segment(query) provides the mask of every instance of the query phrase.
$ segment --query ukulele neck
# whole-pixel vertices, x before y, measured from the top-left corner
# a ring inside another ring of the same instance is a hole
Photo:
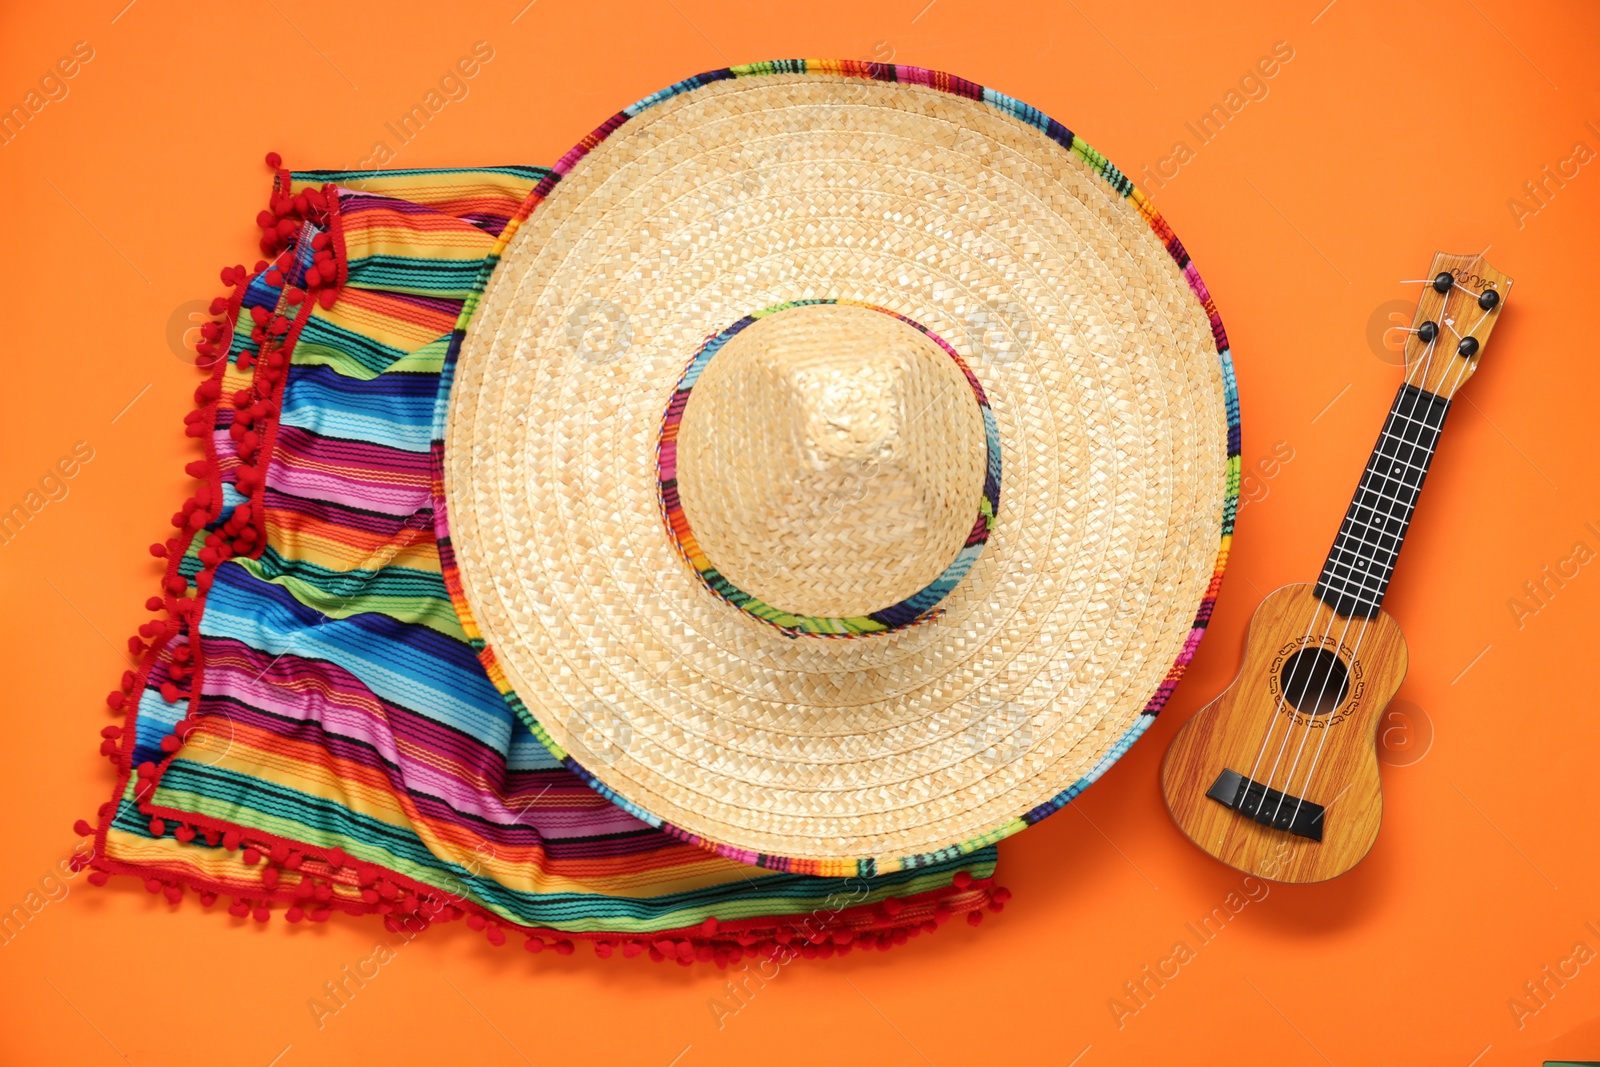
[[[1315,586],[1315,596],[1340,616],[1376,617],[1384,598],[1453,397],[1475,371],[1513,281],[1477,256],[1454,255],[1436,252],[1405,346],[1406,383],[1399,391]]]
[[[1373,617],[1379,611],[1437,445],[1449,407],[1448,399],[1408,383],[1400,388],[1315,586],[1315,595],[1340,616]]]

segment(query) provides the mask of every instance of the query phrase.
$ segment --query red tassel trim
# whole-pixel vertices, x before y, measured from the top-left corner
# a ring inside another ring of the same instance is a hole
[[[202,567],[193,577],[194,596],[180,568],[190,540],[219,517],[224,500],[223,459],[217,454],[215,434],[230,350],[250,281],[277,266],[262,260],[251,274],[241,264],[222,268],[219,278],[230,290],[209,305],[220,320],[203,326],[196,367],[208,376],[195,391],[196,408],[185,414],[186,434],[201,441],[204,457],[184,468],[199,484],[171,519],[177,535],[149,546],[152,557],[166,561],[158,595],[145,601],[148,610],[166,613],[164,618],[141,625],[127,647],[139,660],[136,668],[123,673],[119,686],[106,697],[108,708],[123,715],[123,726],[103,729],[100,750],[118,769],[112,807],[120,800],[135,770],[131,765],[138,698],[151,684],[151,673],[163,667],[168,679],[156,687],[169,704],[187,700],[188,714],[160,745],[166,755],[159,766],[140,765],[135,796],[157,836],[166,834],[165,820],[146,807],[167,764],[197,723],[202,660],[195,647],[198,621],[216,568],[231,557],[259,555],[266,542],[263,518],[264,477],[276,430],[278,404],[294,344],[314,305],[306,295],[316,296],[317,306],[330,307],[348,274],[342,232],[332,246],[339,261],[329,267],[323,286],[299,293],[295,302],[282,293],[277,309],[251,308],[257,352],[241,352],[234,363],[239,371],[254,369],[250,386],[225,400],[237,409],[230,434],[239,443],[231,462],[237,490],[245,497],[219,528],[206,535],[197,554]],[[263,248],[273,255],[309,221],[329,230],[341,231],[334,188],[326,186],[315,195],[290,198],[291,176],[274,152],[267,159],[275,171],[271,210],[259,214]],[[80,819],[74,829],[95,835],[95,856],[104,857],[108,820],[104,814],[98,828]]]
[[[349,859],[343,867],[333,867],[325,858],[303,853],[297,869],[275,868],[260,890],[249,890],[174,870],[157,876],[147,867],[102,857],[92,860],[91,884],[104,885],[110,873],[143,879],[147,892],[163,894],[170,903],[180,903],[185,889],[194,889],[202,905],[209,907],[222,895],[234,898],[227,912],[240,921],[268,922],[276,909],[292,924],[327,921],[336,912],[356,916],[380,913],[386,930],[410,938],[436,924],[463,921],[497,948],[508,944],[513,934],[521,937],[525,952],[572,955],[579,943],[588,942],[599,958],[648,956],[653,962],[712,963],[722,969],[746,958],[788,960],[844,956],[855,950],[887,951],[965,914],[973,926],[982,921],[984,910],[999,911],[1011,893],[988,879],[966,879],[964,889],[952,885],[898,899],[893,917],[882,902],[774,919],[719,921],[713,918],[691,927],[634,935],[611,932],[576,933],[514,924],[465,900],[446,898],[430,887],[413,883],[388,870]],[[259,856],[286,853],[282,842],[239,837],[229,829],[234,844]],[[334,884],[349,889],[361,887],[361,898],[335,897]]]

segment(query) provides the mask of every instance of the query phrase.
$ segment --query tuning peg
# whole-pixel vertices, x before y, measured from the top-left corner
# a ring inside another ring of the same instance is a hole
[[[1498,305],[1500,298],[1499,293],[1494,289],[1485,289],[1480,295],[1477,302],[1479,307],[1486,312],[1491,310]]]
[[[1432,287],[1438,292],[1442,294],[1448,293],[1454,284],[1454,276],[1448,272],[1441,272],[1432,280]]]
[[[1466,358],[1470,358],[1478,353],[1480,345],[1476,337],[1468,336],[1461,339],[1457,347],[1458,354]]]
[[[1438,325],[1431,320],[1423,322],[1417,331],[1419,339],[1425,343],[1430,343],[1435,340],[1438,334]]]

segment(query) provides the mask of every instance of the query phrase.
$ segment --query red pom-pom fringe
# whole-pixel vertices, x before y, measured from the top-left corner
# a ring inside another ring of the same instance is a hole
[[[198,487],[172,519],[179,535],[150,544],[150,556],[166,562],[159,595],[147,598],[146,609],[166,616],[142,625],[126,646],[140,660],[136,670],[124,672],[120,688],[107,696],[107,707],[124,716],[124,726],[104,728],[99,750],[120,767],[116,797],[136,778],[134,794],[154,836],[166,836],[169,822],[149,806],[167,762],[200,723],[193,705],[171,734],[161,740],[162,762],[129,766],[133,745],[118,746],[118,739],[131,732],[141,693],[154,688],[169,703],[193,702],[202,665],[193,633],[216,568],[233,557],[257,554],[267,542],[257,524],[267,451],[274,435],[278,401],[299,330],[313,306],[330,307],[345,276],[342,242],[331,235],[338,227],[337,200],[330,187],[288,196],[291,178],[277,153],[268,153],[266,163],[276,171],[269,209],[257,217],[264,234],[270,233],[276,262],[259,261],[251,273],[241,263],[222,268],[218,276],[229,292],[210,301],[209,312],[218,319],[202,326],[196,366],[207,375],[195,391],[196,408],[185,416],[186,434],[201,441],[205,458],[185,464],[185,473],[198,480]],[[253,372],[250,386],[226,402],[237,409],[235,486],[246,499],[221,522],[224,471],[214,444],[232,340],[251,275],[283,274],[293,262],[291,246],[308,222],[320,229],[313,251],[320,287],[285,292],[275,313],[252,307],[248,321],[257,323],[258,352],[241,351],[234,362],[239,373]],[[112,805],[104,805],[99,830],[83,819],[73,827],[84,835],[97,835],[95,855],[101,857]],[[187,579],[178,567],[203,530],[214,526],[198,550],[202,570]],[[242,846],[238,832],[203,831],[207,845]],[[153,889],[174,900],[182,897],[182,884],[156,880]],[[110,864],[101,858],[88,878],[95,885],[105,884]],[[179,822],[172,836],[183,844],[195,840],[197,829]],[[229,912],[250,915],[250,904],[238,898]],[[256,919],[264,921],[268,913],[264,902],[255,906]],[[245,862],[260,860],[260,850],[246,849]],[[215,902],[215,891],[206,886],[201,902]],[[298,853],[285,867],[298,867]],[[292,859],[286,845],[281,861]],[[278,877],[274,869],[262,881]]]

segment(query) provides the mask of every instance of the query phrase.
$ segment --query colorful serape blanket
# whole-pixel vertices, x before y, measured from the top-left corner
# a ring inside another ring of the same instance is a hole
[[[78,831],[95,836],[91,881],[131,874],[176,905],[190,889],[208,906],[225,896],[236,919],[322,921],[335,912],[383,914],[392,930],[463,918],[497,944],[520,932],[528,950],[567,953],[587,939],[599,954],[727,962],[760,952],[829,955],[868,945],[885,949],[961,914],[974,923],[1008,896],[993,885],[994,846],[939,864],[872,878],[816,878],[743,866],[639,821],[589,789],[541,744],[487,677],[446,591],[434,529],[432,464],[443,369],[462,307],[486,285],[496,238],[548,171],[533,167],[291,174],[269,155],[275,178],[256,268],[229,267],[197,351],[205,379],[186,424],[206,455],[188,467],[199,486],[172,518],[177,534],[151,550],[167,562],[161,592],[130,648],[141,660],[107,701],[124,723],[103,730],[102,751],[119,771],[113,800]]]

